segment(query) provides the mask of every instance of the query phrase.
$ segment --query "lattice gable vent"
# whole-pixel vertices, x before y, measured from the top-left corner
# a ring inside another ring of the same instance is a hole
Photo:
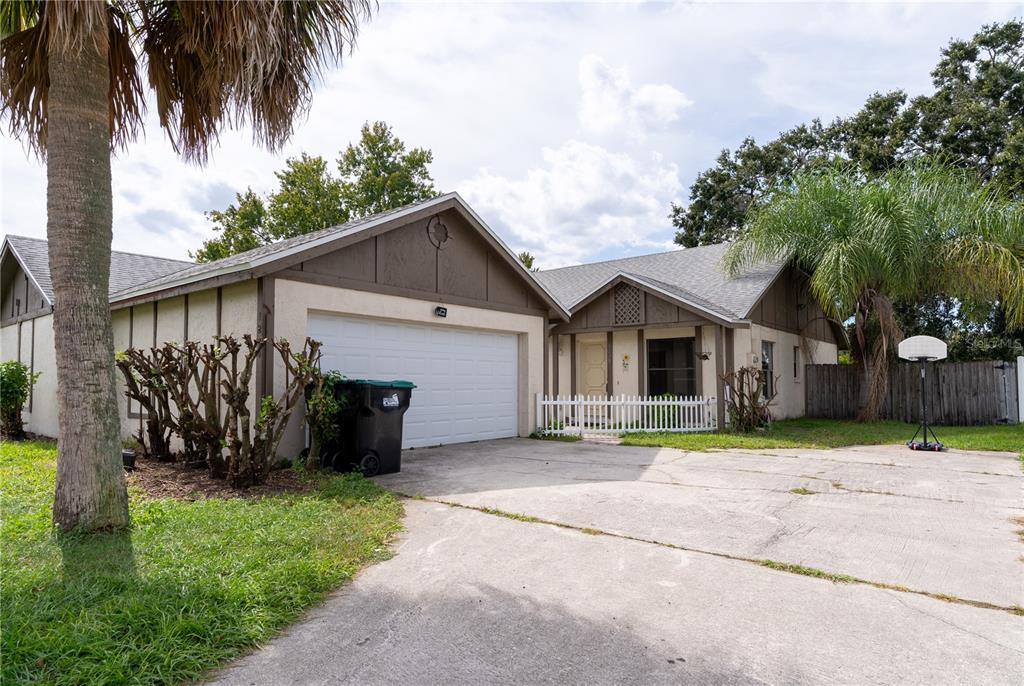
[[[613,290],[613,323],[616,325],[637,324],[641,323],[641,301],[642,293],[637,287],[624,283],[619,283]]]

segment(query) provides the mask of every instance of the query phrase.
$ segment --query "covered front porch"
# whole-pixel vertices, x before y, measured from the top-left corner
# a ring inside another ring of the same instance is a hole
[[[696,401],[714,399],[714,426],[725,426],[725,385],[722,376],[750,360],[737,360],[737,350],[749,350],[750,324],[745,321],[734,321],[698,304],[690,303],[641,281],[621,275],[573,308],[571,321],[549,327],[545,386],[547,397],[556,399],[560,397],[652,399],[665,396]]]

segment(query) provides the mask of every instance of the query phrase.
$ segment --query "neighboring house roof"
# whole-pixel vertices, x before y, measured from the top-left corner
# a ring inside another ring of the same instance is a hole
[[[181,271],[195,264],[191,262],[118,251],[112,251],[109,294],[113,294],[169,273]],[[48,242],[43,239],[9,235],[4,239],[4,250],[10,250],[26,272],[50,304],[54,304],[54,298],[48,260]]]
[[[737,276],[729,278],[719,266],[728,244],[722,243],[562,268],[538,272],[536,277],[572,312],[587,302],[591,295],[620,277],[629,279],[665,294],[691,307],[708,311],[728,321],[740,321],[745,319],[782,270],[783,264],[765,264],[749,268]]]

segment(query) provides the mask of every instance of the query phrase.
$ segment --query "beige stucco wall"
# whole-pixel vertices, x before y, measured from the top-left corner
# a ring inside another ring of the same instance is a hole
[[[128,309],[112,311],[112,321],[114,336],[114,345],[115,355],[131,347],[129,340],[129,313]],[[119,413],[121,420],[121,430],[122,438],[126,437],[136,430],[137,420],[130,422],[127,417],[128,409],[128,401],[125,395],[125,385],[123,379],[123,375],[120,370],[115,370],[115,379],[117,386],[117,398]],[[151,342],[151,327],[149,328],[150,335],[146,340]],[[137,407],[132,408],[137,411]]]
[[[188,339],[202,343],[212,343],[217,331],[216,302],[216,288],[189,294],[188,321]]]
[[[805,410],[805,364],[836,364],[838,360],[838,347],[834,344],[800,337],[797,334],[752,324],[749,335],[748,347],[744,352],[744,364],[750,364],[755,354],[760,366],[761,341],[770,341],[774,343],[774,372],[778,379],[778,393],[770,406],[773,418],[780,419],[804,416]],[[793,372],[795,352],[800,356],[797,366],[797,376]]]
[[[26,404],[23,415],[26,430],[43,436],[56,437],[58,429],[56,398],[56,386],[57,382],[55,352],[53,346],[53,315],[49,314],[0,328],[0,360],[20,360],[41,375],[33,389],[30,403]],[[19,327],[20,331],[20,352],[19,347]]]
[[[639,395],[639,390],[638,368],[641,363],[638,352],[636,330],[621,330],[613,332],[612,359],[612,373],[613,395]]]
[[[555,395],[566,395],[570,394],[571,374],[571,367],[570,336],[564,335],[557,337],[558,343],[557,359],[558,369],[558,387],[554,392]]]
[[[447,317],[441,320],[433,314],[436,302],[277,279],[274,288],[274,335],[279,338],[286,338],[298,349],[307,335],[309,311],[329,312],[380,319],[398,320],[440,326],[449,326],[518,334],[519,340],[518,432],[524,437],[534,430],[535,396],[543,390],[544,317],[449,304]],[[282,456],[298,454],[304,444],[302,410],[300,406],[290,422],[279,451]],[[275,357],[274,380],[274,395],[283,392],[285,380],[283,363]]]

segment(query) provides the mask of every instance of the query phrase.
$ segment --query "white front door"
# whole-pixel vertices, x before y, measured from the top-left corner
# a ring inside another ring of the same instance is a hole
[[[322,369],[336,369],[348,378],[399,379],[412,381],[417,387],[412,394],[411,406],[404,419],[403,447],[418,447],[517,436],[517,370],[518,344],[517,335],[317,313],[310,313],[308,326],[309,336],[323,343]]]
[[[580,363],[581,381],[580,388],[582,393],[586,395],[605,395],[607,391],[607,351],[605,343],[592,342],[585,342],[580,344]]]

